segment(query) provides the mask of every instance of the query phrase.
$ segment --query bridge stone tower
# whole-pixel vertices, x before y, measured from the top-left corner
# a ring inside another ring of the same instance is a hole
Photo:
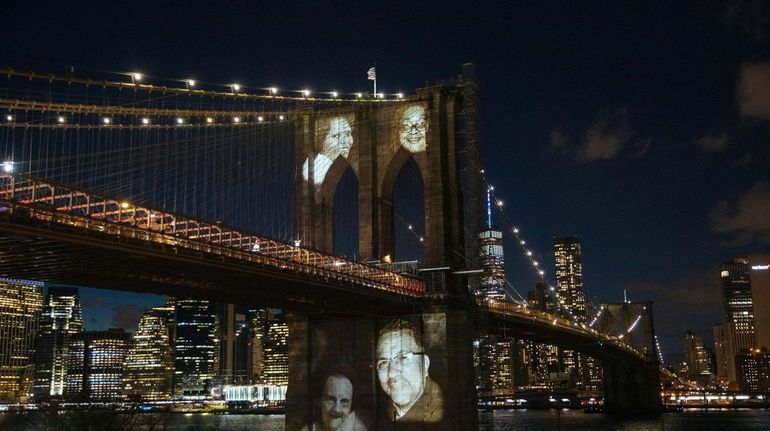
[[[472,345],[475,332],[467,277],[451,273],[462,269],[477,257],[476,235],[482,224],[477,88],[472,65],[463,65],[463,73],[457,80],[418,89],[416,96],[397,101],[364,102],[318,108],[294,113],[292,119],[295,125],[295,165],[296,173],[294,235],[304,246],[330,252],[334,249],[334,194],[344,173],[351,168],[358,180],[359,252],[363,260],[383,260],[386,256],[395,259],[395,215],[393,205],[394,185],[403,166],[412,158],[418,168],[424,184],[425,240],[425,267],[441,269],[424,273],[430,298],[408,306],[408,313],[419,322],[431,356],[430,376],[445,376],[442,384],[444,417],[438,429],[459,430],[477,429],[476,394],[473,372]],[[317,378],[323,357],[329,356],[328,345],[335,344],[334,357],[343,357],[346,363],[359,365],[358,374],[369,374],[377,343],[377,329],[393,316],[378,309],[376,315],[370,318],[348,320],[346,324],[331,316],[292,315],[290,321],[290,383],[287,398],[287,429],[293,429],[317,416],[309,402],[313,398],[311,381]],[[379,383],[363,384],[364,408],[375,411],[382,410],[383,402]],[[373,429],[391,429],[392,424],[379,415]]]

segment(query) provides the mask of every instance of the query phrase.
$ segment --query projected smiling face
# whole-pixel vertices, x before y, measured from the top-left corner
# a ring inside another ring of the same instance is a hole
[[[414,105],[403,110],[399,121],[400,133],[400,144],[406,149],[413,153],[424,151],[426,147],[426,116],[425,107],[418,105]]]

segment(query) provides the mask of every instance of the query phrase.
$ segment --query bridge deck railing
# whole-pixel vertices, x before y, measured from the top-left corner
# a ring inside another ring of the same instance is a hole
[[[0,204],[5,212],[23,212],[29,217],[42,221],[131,239],[218,255],[238,260],[333,280],[362,287],[376,289],[411,297],[419,297],[425,293],[425,283],[418,278],[396,273],[272,239],[228,228],[219,223],[210,223],[167,212],[136,205],[127,200],[112,199],[65,186],[52,184],[41,180],[13,175],[1,175],[0,180]]]
[[[645,360],[645,354],[624,342],[618,337],[602,333],[581,322],[574,321],[512,302],[491,299],[477,298],[477,305],[490,311],[501,315],[527,319],[544,324],[550,324],[573,333],[597,339],[604,343],[608,343],[639,357]]]

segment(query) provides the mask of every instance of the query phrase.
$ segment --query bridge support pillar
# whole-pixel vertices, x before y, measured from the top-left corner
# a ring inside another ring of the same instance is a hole
[[[605,410],[608,414],[620,416],[641,415],[656,415],[662,412],[660,389],[659,367],[655,364],[634,365],[618,362],[606,362],[604,366],[604,396]]]
[[[469,312],[456,310],[432,310],[419,314],[389,318],[320,317],[316,318],[293,314],[288,314],[289,334],[289,384],[286,403],[286,430],[298,431],[322,420],[322,398],[329,376],[346,376],[351,382],[354,394],[352,408],[359,420],[370,430],[433,430],[468,431],[477,429],[476,396],[472,353],[474,328]],[[378,373],[375,365],[382,355],[392,358],[396,350],[413,351],[421,354],[402,364],[391,364],[386,378],[409,380],[410,385],[423,379],[420,365],[425,358],[429,362],[423,393],[410,412],[402,418],[394,421],[392,397],[383,389],[382,373]],[[418,336],[413,338],[409,331],[416,331]],[[412,340],[421,340],[421,351],[419,346]]]

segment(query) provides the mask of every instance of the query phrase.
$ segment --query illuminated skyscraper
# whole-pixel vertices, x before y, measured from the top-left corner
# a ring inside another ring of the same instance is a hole
[[[739,389],[744,392],[753,393],[767,393],[770,389],[770,352],[765,348],[760,349],[747,349],[738,354],[736,360]]]
[[[52,397],[63,397],[67,381],[67,376],[70,338],[74,335],[82,332],[83,328],[82,317],[78,289],[67,287],[49,287],[47,297],[46,304],[43,310],[38,333],[35,341],[34,364],[34,379],[33,394],[36,400],[46,400]]]
[[[749,260],[751,267],[751,273],[750,277],[756,336],[756,347],[760,348],[765,347],[770,348],[770,256],[766,255],[749,256]]]
[[[583,285],[582,252],[582,248],[580,240],[576,235],[566,237],[554,238],[554,250],[556,270],[556,286],[561,302],[559,306],[567,309],[579,322],[585,322],[586,318],[586,304]]]
[[[265,337],[263,341],[265,358],[265,365],[263,374],[265,383],[278,386],[283,385],[288,385],[288,340],[289,332],[288,325],[282,312],[278,312],[274,309],[268,309],[267,322],[267,329]]]
[[[713,327],[717,375],[718,380],[724,387],[728,387],[732,389],[738,389],[734,386],[737,381],[736,360],[736,356],[737,352],[734,345],[735,338],[731,322],[724,322]]]
[[[732,262],[723,263],[720,268],[725,317],[725,321],[731,322],[735,338],[734,345],[737,353],[744,349],[752,349],[756,347],[756,337],[750,277],[751,277],[751,267],[747,258],[737,258]]]
[[[267,311],[264,309],[251,309],[248,313],[248,321],[250,329],[249,334],[249,340],[247,358],[247,373],[252,383],[264,383],[263,377],[265,365],[264,339],[266,335],[267,323]]]
[[[166,308],[153,308],[146,311],[140,320],[124,364],[123,377],[123,395],[125,399],[146,401],[157,400],[166,400],[170,398],[173,392],[172,379],[174,371],[174,365],[169,338],[167,322],[168,314]]]
[[[711,360],[709,352],[705,349],[701,338],[694,335],[691,331],[687,331],[685,339],[683,343],[683,348],[688,369],[688,375],[691,377],[708,376],[712,373],[711,364]]]
[[[0,277],[0,400],[19,401],[25,400],[31,391],[33,371],[32,352],[41,312],[43,306],[42,283],[20,280],[4,279]]]
[[[124,365],[131,342],[131,334],[119,328],[111,328],[105,331],[88,331],[74,334],[71,339],[70,359],[68,366],[69,372],[66,395],[69,400],[97,401],[114,401],[122,398],[123,390],[123,377]]]
[[[502,235],[502,231],[494,228],[492,224],[491,205],[491,193],[487,190],[487,225],[485,230],[478,234],[480,247],[479,256],[481,267],[483,271],[481,276],[479,293],[483,298],[501,300],[505,300],[505,287],[507,283],[504,266],[505,265]]]
[[[212,384],[219,371],[219,347],[217,313],[214,303],[206,300],[199,300],[185,299],[176,301],[176,323],[174,388],[178,395],[186,399],[202,399],[209,398]]]

